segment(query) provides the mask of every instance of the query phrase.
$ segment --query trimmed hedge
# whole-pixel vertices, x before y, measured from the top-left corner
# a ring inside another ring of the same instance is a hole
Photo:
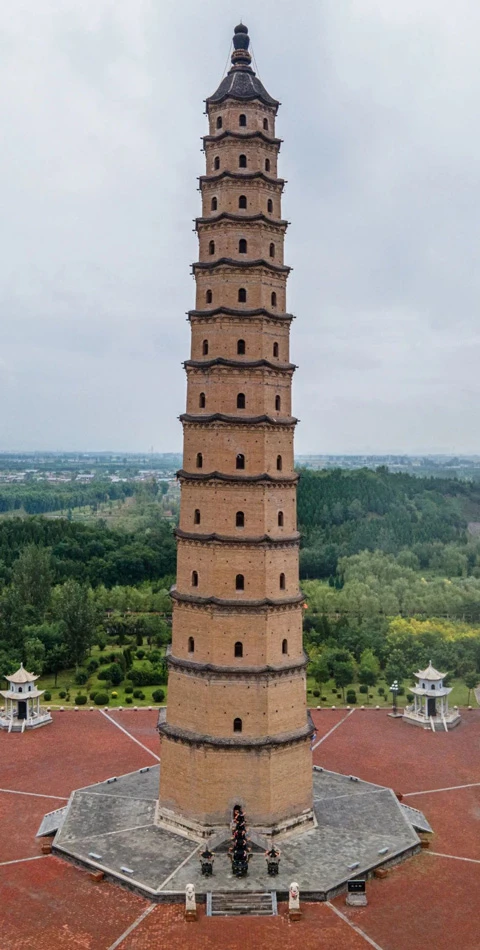
[[[160,668],[157,668],[152,670],[138,669],[133,669],[128,672],[126,678],[130,680],[136,687],[155,685],[164,685],[167,681],[167,672]]]
[[[87,696],[85,695],[77,695],[75,698],[75,705],[79,706],[81,705],[85,705],[87,702]]]
[[[96,705],[105,705],[109,703],[109,697],[107,693],[105,692],[97,692],[95,695],[94,701]]]
[[[152,692],[152,698],[155,703],[161,703],[164,701],[165,695],[165,691],[162,689],[157,689]]]

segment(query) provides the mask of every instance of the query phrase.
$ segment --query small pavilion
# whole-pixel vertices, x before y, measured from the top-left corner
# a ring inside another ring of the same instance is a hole
[[[436,670],[430,661],[428,667],[424,670],[420,670],[414,674],[418,682],[411,690],[414,696],[414,704],[404,708],[403,718],[408,722],[430,728],[434,731],[451,729],[459,723],[461,718],[456,708],[449,710],[448,697],[452,689],[444,686],[443,682],[446,674]]]
[[[36,688],[36,681],[40,676],[27,672],[21,663],[20,668],[10,676],[4,676],[9,684],[8,690],[0,690],[0,694],[6,702],[5,707],[0,712],[0,728],[9,732],[30,729],[47,724],[53,721],[50,712],[40,706],[40,698],[45,691]]]

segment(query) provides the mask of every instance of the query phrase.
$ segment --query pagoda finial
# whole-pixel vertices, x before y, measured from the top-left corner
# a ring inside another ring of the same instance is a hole
[[[231,61],[234,66],[249,66],[251,62],[251,56],[249,52],[250,38],[248,34],[248,27],[241,22],[234,28],[233,44],[234,48],[231,58]]]

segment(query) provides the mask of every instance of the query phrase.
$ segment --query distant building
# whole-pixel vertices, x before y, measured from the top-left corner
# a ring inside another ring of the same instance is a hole
[[[22,663],[20,667],[14,674],[5,677],[9,684],[9,690],[0,690],[0,695],[7,701],[4,709],[0,711],[0,728],[9,732],[35,728],[52,722],[51,713],[40,706],[40,698],[45,691],[36,688],[36,680],[40,677],[25,670]]]
[[[442,685],[446,674],[436,670],[430,662],[427,668],[414,674],[418,682],[416,686],[411,688],[414,698],[414,704],[405,708],[403,718],[408,722],[430,728],[434,731],[451,729],[459,723],[461,718],[456,708],[449,710],[448,697],[452,689]]]

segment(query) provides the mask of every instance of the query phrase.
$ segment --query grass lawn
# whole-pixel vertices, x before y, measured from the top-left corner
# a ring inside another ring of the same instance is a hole
[[[72,707],[76,705],[75,700],[77,695],[87,696],[87,705],[95,705],[94,701],[90,699],[90,693],[94,690],[98,692],[107,692],[109,698],[108,707],[148,706],[165,705],[167,696],[167,685],[157,685],[137,687],[133,686],[134,691],[139,690],[143,693],[144,698],[134,697],[132,692],[127,693],[125,688],[134,685],[126,678],[120,685],[106,689],[104,681],[98,679],[98,670],[90,675],[85,685],[76,685],[75,680],[75,669],[59,671],[56,686],[54,674],[43,674],[39,684],[40,688],[49,691],[51,695],[51,700],[44,700],[44,705]],[[97,646],[93,647],[85,663],[87,667],[89,659],[95,659],[100,663],[100,667],[111,665],[110,654],[122,652],[123,647],[110,644],[101,652]],[[137,669],[141,668],[152,652],[165,654],[165,648],[150,647],[146,645],[141,648],[145,654],[143,659],[134,658],[132,668]],[[164,698],[159,704],[152,699],[152,693],[161,689],[164,693]],[[134,657],[138,646],[129,644]],[[70,698],[59,696],[60,692],[66,692]]]
[[[313,677],[307,677],[307,702],[309,706],[335,706],[348,705],[343,699],[341,689],[334,692],[335,686],[333,679],[320,688],[316,685]],[[359,692],[359,684],[353,684],[345,690],[345,697],[348,689],[354,689],[357,696],[357,705],[366,705],[386,707],[392,705],[392,695],[388,688],[389,684],[380,679],[375,687],[369,687],[367,695]],[[470,704],[474,709],[478,707],[473,690],[470,693],[469,703],[467,703],[468,693],[467,687],[461,679],[453,679],[450,683],[452,690],[448,700],[450,705],[466,706]],[[413,680],[405,680],[403,684],[405,691],[404,695],[398,697],[397,704],[401,708],[408,702],[407,694],[413,684]],[[313,690],[320,690],[320,696],[313,696]],[[383,696],[377,690],[382,687],[385,691]]]

